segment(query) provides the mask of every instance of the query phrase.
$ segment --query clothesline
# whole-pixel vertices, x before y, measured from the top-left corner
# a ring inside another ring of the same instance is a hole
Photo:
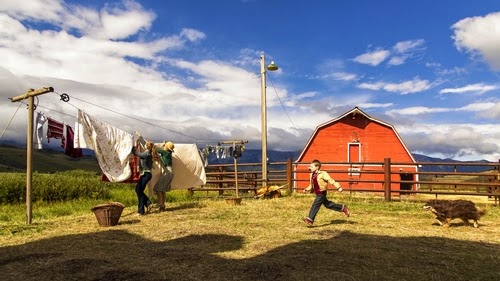
[[[248,143],[248,141],[228,141],[226,142],[218,142],[217,145],[206,145],[203,150],[203,154],[207,157],[210,153],[214,153],[217,159],[221,158],[222,159],[227,158],[228,156],[237,158],[242,156],[242,154],[245,149],[245,143]]]
[[[83,100],[73,96],[69,97],[66,93],[61,94],[56,91],[52,92],[62,98],[61,100],[77,109],[81,109],[68,101],[72,98],[80,101],[94,106],[113,113],[147,124],[154,127],[160,128],[173,133],[179,135],[195,140],[195,143],[202,142],[202,143],[207,141],[212,142],[216,140],[212,139],[199,139],[190,135],[179,132],[159,125],[130,116],[108,108],[99,105],[94,103]],[[39,107],[44,108],[50,111],[57,112],[57,113],[75,118],[75,115],[68,114],[51,108],[46,107],[42,105],[38,105],[38,101],[34,109]],[[28,104],[20,100],[20,104]],[[65,95],[65,98],[61,97]],[[36,112],[41,112],[40,110]],[[7,129],[8,125],[5,129]]]
[[[150,122],[145,121],[113,110],[93,103],[80,99],[76,97],[71,97],[78,100],[100,108],[111,112],[131,119],[150,125],[156,127],[169,131],[173,133],[187,137],[196,140],[200,140],[192,136],[179,132],[160,126],[157,125]],[[80,109],[68,101],[65,102],[71,105],[77,109]],[[59,93],[55,91],[54,92],[54,93],[59,95]]]

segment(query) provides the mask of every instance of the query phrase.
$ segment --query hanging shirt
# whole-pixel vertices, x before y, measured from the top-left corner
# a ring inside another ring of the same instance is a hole
[[[111,182],[121,182],[126,180],[132,175],[129,163],[129,158],[133,145],[133,136],[130,134],[103,122],[97,120],[87,114],[81,110],[78,110],[77,123],[74,127],[79,129],[75,131],[74,144],[76,148],[88,148],[94,150],[100,167],[102,171]]]
[[[43,147],[42,143],[43,133],[43,126],[47,119],[43,113],[41,113],[37,112],[35,130],[34,134],[35,144],[35,149],[42,149]]]
[[[69,125],[66,125],[66,137],[64,145],[65,153],[65,154],[74,158],[79,158],[83,157],[83,153],[81,148],[74,148],[74,133],[72,129]]]
[[[48,142],[50,142],[50,138],[61,139],[61,146],[64,147],[64,134],[63,136],[64,128],[64,124],[49,117],[48,120],[47,136]]]

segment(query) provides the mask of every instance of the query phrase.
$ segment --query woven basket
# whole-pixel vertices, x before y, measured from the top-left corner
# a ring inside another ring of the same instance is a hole
[[[125,205],[121,203],[117,202],[111,202],[109,203],[101,204],[95,206],[91,209],[94,213],[100,226],[113,226],[117,225]]]

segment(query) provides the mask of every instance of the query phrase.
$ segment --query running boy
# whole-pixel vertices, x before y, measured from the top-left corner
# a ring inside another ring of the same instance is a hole
[[[313,225],[316,215],[320,209],[321,205],[323,205],[327,208],[335,211],[342,212],[349,218],[350,214],[347,205],[337,204],[327,199],[327,189],[328,183],[332,184],[340,192],[342,192],[342,188],[341,188],[339,183],[332,179],[326,171],[321,171],[321,162],[318,160],[313,160],[308,168],[311,172],[310,177],[310,185],[303,191],[311,193],[314,192],[316,195],[309,212],[309,216],[302,219],[307,225]]]

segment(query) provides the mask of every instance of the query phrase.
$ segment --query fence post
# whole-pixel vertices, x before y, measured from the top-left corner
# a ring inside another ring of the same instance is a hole
[[[286,176],[288,188],[287,188],[289,196],[290,195],[291,195],[293,190],[292,183],[292,162],[291,158],[288,158],[287,161]]]
[[[385,200],[390,202],[391,200],[391,162],[390,158],[384,158],[384,186],[385,196]]]
[[[224,168],[223,166],[219,166],[219,180],[221,180],[221,182],[219,182],[219,196],[222,196],[223,194],[223,189],[222,191],[223,185],[222,179],[223,181],[224,179]]]

